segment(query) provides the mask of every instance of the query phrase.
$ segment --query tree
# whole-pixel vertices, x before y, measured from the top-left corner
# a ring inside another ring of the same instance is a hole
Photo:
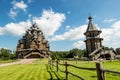
[[[74,58],[74,56],[82,57],[83,56],[85,51],[77,48],[73,48],[75,49],[70,50],[68,56],[70,58]]]
[[[58,59],[56,60],[60,59],[60,57],[58,53],[59,52],[53,52],[52,50],[51,55],[52,60]]]
[[[119,56],[120,54],[120,48],[116,48],[116,51]]]
[[[70,58],[79,57],[77,58],[84,56],[85,50],[77,49],[79,48],[75,48],[69,51],[52,51],[51,53],[51,57],[53,60],[63,58]]]
[[[2,48],[1,47],[0,53],[1,51],[0,56],[0,57],[3,61],[4,60],[10,59],[9,53],[10,55],[10,50],[9,50]]]
[[[111,48],[103,46],[104,50],[110,50]]]
[[[12,53],[12,51],[8,49],[2,48],[0,50],[0,59],[4,60],[15,59],[16,59],[16,54],[14,53]]]

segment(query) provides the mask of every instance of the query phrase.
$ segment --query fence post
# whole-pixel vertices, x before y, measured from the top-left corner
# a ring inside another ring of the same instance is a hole
[[[65,64],[66,72],[65,70],[66,76],[66,80],[68,80],[68,65],[66,61]]]
[[[103,71],[103,80],[107,80],[105,78],[105,71]]]
[[[102,69],[102,64],[100,63],[96,63],[96,68],[98,80],[105,80],[105,74],[103,73],[105,73]]]
[[[58,59],[56,62],[56,69],[58,73]]]

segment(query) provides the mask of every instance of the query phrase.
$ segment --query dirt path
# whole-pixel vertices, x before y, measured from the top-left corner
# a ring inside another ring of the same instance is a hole
[[[8,63],[2,64],[0,64],[0,67],[5,66],[7,66],[17,64],[32,64],[34,60],[37,60],[35,59],[21,59],[20,61]]]

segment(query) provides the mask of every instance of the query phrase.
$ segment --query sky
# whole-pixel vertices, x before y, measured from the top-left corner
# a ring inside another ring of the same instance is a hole
[[[85,33],[88,23],[88,19],[89,15],[92,16],[93,20],[92,20],[98,29],[102,30],[101,36],[103,39],[102,44],[103,42],[103,46],[109,47],[116,48],[120,47],[120,4],[119,6],[120,0],[0,0],[0,48],[7,48],[12,50],[16,50],[16,48],[18,41],[24,34],[27,29],[34,23],[36,23],[43,32],[46,38],[49,42],[51,51],[66,51],[74,48],[85,49],[85,42],[84,44],[85,37],[83,33]]]

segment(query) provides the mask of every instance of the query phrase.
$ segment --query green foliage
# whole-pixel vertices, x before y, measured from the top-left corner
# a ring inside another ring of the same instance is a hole
[[[1,49],[0,53],[0,57],[2,60],[6,60],[10,59],[10,55],[9,57],[10,51],[9,50],[2,48]]]
[[[16,60],[16,55],[17,54],[14,53],[10,54],[10,59],[14,60],[15,58]]]
[[[51,53],[51,57],[54,61],[56,59],[59,60],[61,58],[66,58],[69,53],[68,51],[52,51]]]
[[[12,53],[12,51],[8,49],[2,48],[0,50],[0,59],[4,60],[15,59],[16,59],[16,54],[14,53]]]
[[[75,48],[69,51],[52,51],[51,53],[51,57],[53,60],[63,58],[74,58],[74,56],[76,56],[80,57],[84,56],[85,50],[82,50],[80,49]]]
[[[113,49],[111,46],[111,48],[103,46],[104,50],[108,50]]]
[[[75,48],[71,50],[70,51],[69,57],[72,58],[75,56],[77,56],[82,57],[84,54],[84,50],[78,49],[79,48]]]
[[[119,56],[120,54],[120,48],[116,48],[116,51]]]

